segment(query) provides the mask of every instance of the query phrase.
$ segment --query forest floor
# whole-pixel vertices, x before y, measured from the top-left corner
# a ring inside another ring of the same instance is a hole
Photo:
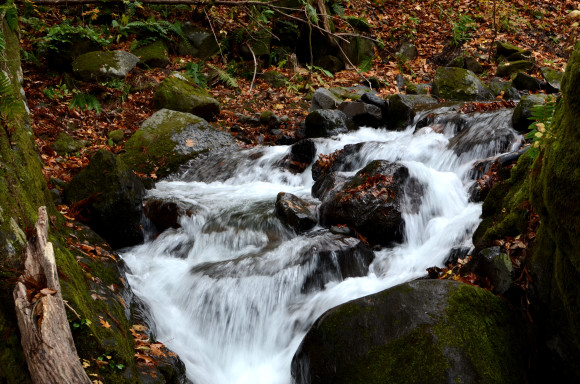
[[[462,44],[461,49],[474,55],[484,67],[483,80],[494,77],[496,64],[489,60],[493,40],[506,41],[531,51],[536,63],[535,75],[539,77],[539,68],[545,66],[563,71],[577,33],[567,15],[578,5],[578,1],[524,0],[387,0],[383,1],[351,0],[342,2],[346,15],[363,17],[370,26],[370,37],[381,40],[385,47],[378,50],[370,70],[362,74],[367,78],[373,76],[383,79],[386,86],[376,91],[383,97],[399,92],[395,78],[400,74],[413,83],[429,83],[439,65],[438,58],[454,39]],[[79,10],[54,6],[40,16],[46,25],[40,27],[21,22],[24,59],[24,86],[31,113],[32,126],[43,161],[45,177],[51,188],[53,178],[67,182],[86,165],[97,150],[104,148],[116,153],[123,152],[123,144],[155,110],[152,87],[138,87],[149,82],[158,83],[173,70],[182,70],[192,58],[172,55],[170,65],[162,69],[134,69],[124,81],[132,86],[74,82],[77,91],[100,95],[101,112],[69,108],[72,94],[64,85],[71,76],[47,71],[45,59],[29,60],[34,45],[50,25],[75,16],[88,20],[100,10],[90,5]],[[361,83],[362,77],[354,68],[348,68],[330,77],[323,75],[307,76],[308,70],[299,69],[297,76],[284,67],[270,67],[259,71],[276,70],[286,75],[294,85],[275,89],[260,80],[252,84],[251,77],[237,77],[238,88],[233,90],[220,83],[208,90],[223,106],[215,124],[227,132],[236,125],[247,135],[252,146],[267,139],[268,129],[239,122],[238,113],[255,117],[267,109],[288,118],[281,128],[290,137],[308,113],[309,100],[297,89],[355,85]],[[67,156],[58,155],[50,147],[60,132],[88,141],[88,145],[77,153]],[[230,8],[213,7],[210,12],[212,20],[227,32],[244,21],[244,17],[231,12]],[[401,61],[394,55],[404,40],[414,42],[420,55],[412,61]],[[164,17],[170,20],[186,20],[190,15],[182,11],[172,11],[167,8]],[[114,145],[107,137],[109,132],[121,128],[125,134],[124,141]],[[162,18],[162,14],[145,6],[139,10],[143,17]],[[128,49],[129,40],[110,45],[110,49]],[[222,58],[218,55],[209,61],[215,66],[225,68]]]

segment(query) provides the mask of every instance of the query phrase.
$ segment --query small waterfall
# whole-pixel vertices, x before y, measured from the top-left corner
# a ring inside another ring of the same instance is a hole
[[[424,275],[427,267],[442,264],[453,246],[469,246],[472,233],[479,221],[482,206],[468,201],[469,173],[474,161],[518,148],[521,139],[509,126],[509,110],[459,116],[446,107],[422,113],[411,127],[402,132],[365,128],[332,138],[315,140],[318,154],[329,154],[349,144],[360,144],[347,173],[352,174],[372,160],[378,159],[401,162],[425,188],[419,209],[404,209],[405,241],[396,247],[377,250],[367,276],[342,279],[331,274],[323,289],[302,290],[316,267],[317,252],[334,240],[326,229],[317,226],[306,234],[298,235],[281,224],[273,213],[277,192],[288,192],[316,203],[310,192],[313,182],[309,168],[302,174],[293,174],[279,165],[290,148],[281,146],[210,155],[194,160],[170,180],[161,182],[150,193],[149,198],[177,201],[190,213],[180,218],[181,228],[168,230],[142,245],[125,250],[122,256],[130,268],[129,280],[137,294],[149,304],[158,330],[157,337],[177,353],[186,364],[188,375],[196,384],[290,384],[290,360],[308,328],[324,311],[345,302]]]

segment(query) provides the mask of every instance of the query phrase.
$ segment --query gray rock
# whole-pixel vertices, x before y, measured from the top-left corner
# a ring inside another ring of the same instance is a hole
[[[338,109],[346,114],[353,122],[353,123],[359,127],[363,126],[378,127],[382,125],[383,116],[380,108],[374,105],[356,101],[354,102],[342,102],[338,107]]]
[[[413,60],[418,56],[418,52],[417,47],[413,44],[409,42],[403,42],[397,53],[397,55],[407,60]]]
[[[100,81],[118,78],[123,78],[136,66],[139,61],[138,57],[131,53],[123,51],[113,51],[105,52],[97,51],[83,54],[77,57],[72,64],[73,72],[81,79],[85,81]]]
[[[492,80],[489,86],[490,90],[496,97],[503,94],[503,99],[508,100],[519,100],[521,97],[517,89],[513,85],[511,81],[505,81],[497,78]]]
[[[140,225],[142,212],[141,203],[146,191],[140,180],[122,160],[111,153],[101,149],[93,157],[88,166],[72,179],[64,191],[65,201],[72,204],[83,201],[80,214],[91,228],[105,239],[114,249],[138,244],[143,241],[143,235]]]
[[[407,95],[397,94],[388,98],[389,104],[387,118],[386,116],[387,123],[387,127],[392,130],[403,130],[412,122],[416,112],[416,109],[422,106],[438,103],[436,99],[432,97],[424,95]]]
[[[524,60],[520,60],[518,61],[508,62],[504,62],[498,65],[496,72],[496,76],[501,77],[508,77],[515,73],[522,72],[526,72],[532,69],[534,65],[532,62]]]
[[[361,101],[365,103],[373,105],[379,107],[384,114],[387,110],[388,104],[387,106],[387,101],[374,93],[369,92],[364,94],[361,97]]]
[[[516,107],[513,112],[512,119],[512,124],[513,128],[519,132],[523,133],[527,133],[529,131],[528,128],[531,123],[529,119],[532,115],[532,107],[536,105],[543,105],[546,101],[545,96],[541,95],[524,95],[521,100]]]
[[[306,138],[329,137],[348,132],[350,124],[348,121],[348,117],[341,111],[324,109],[320,109],[312,112],[305,118],[305,134]]]
[[[189,44],[181,42],[179,46],[180,53],[202,59],[206,59],[213,56],[219,52],[219,47],[212,32],[201,28],[187,21],[182,27],[183,32],[187,39]]]
[[[292,228],[297,232],[304,232],[314,227],[317,223],[317,219],[314,213],[315,211],[313,205],[294,195],[289,193],[280,192],[277,196],[276,204],[275,208],[276,216],[280,219],[282,223]]]
[[[466,69],[471,71],[476,74],[480,74],[484,72],[484,69],[482,65],[478,62],[476,58],[470,55],[465,57],[465,67]]]
[[[341,101],[339,97],[332,93],[328,90],[324,88],[318,88],[314,93],[312,97],[311,107],[310,108],[310,112],[321,109],[335,109]]]
[[[461,68],[441,67],[436,70],[433,85],[433,94],[441,98],[450,100],[467,101],[472,101],[491,100],[495,98],[490,91],[473,72]]]

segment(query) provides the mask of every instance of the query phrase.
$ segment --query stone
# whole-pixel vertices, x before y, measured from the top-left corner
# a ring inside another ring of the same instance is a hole
[[[476,58],[470,55],[465,57],[465,67],[466,69],[471,71],[476,74],[480,74],[484,72],[484,68],[483,67]]]
[[[285,86],[288,81],[288,79],[284,75],[277,71],[270,71],[259,75],[259,78],[274,88],[280,88]]]
[[[527,52],[521,48],[509,43],[501,41],[497,41],[495,42],[496,54],[496,58],[499,57],[507,57],[513,54]]]
[[[181,42],[179,45],[179,52],[186,55],[190,55],[193,57],[203,59],[207,59],[219,53],[219,46],[212,32],[199,27],[191,22],[185,22],[182,27],[183,32],[187,39],[188,43]]]
[[[145,202],[143,211],[146,217],[154,224],[159,234],[160,233],[170,228],[176,229],[181,227],[179,220],[180,216],[185,215],[185,210],[177,203],[172,201],[156,200],[149,200]]]
[[[435,96],[448,100],[467,101],[476,101],[493,100],[494,96],[491,92],[474,73],[468,70],[460,68],[440,67],[436,71],[433,83],[433,87],[432,91]]]
[[[397,94],[389,97],[388,100],[389,103],[388,112],[386,119],[388,129],[400,131],[406,129],[413,120],[416,109],[422,106],[429,105],[438,103],[436,98],[424,95],[407,95]]]
[[[532,69],[534,65],[531,61],[521,60],[520,61],[504,62],[498,65],[496,72],[496,76],[501,77],[508,77],[515,73],[522,72],[526,72]]]
[[[383,116],[380,108],[374,105],[356,101],[354,102],[342,102],[337,109],[343,112],[353,121],[353,123],[359,127],[365,126],[378,127],[382,125]]]
[[[477,150],[481,151],[490,147],[494,148],[495,153],[508,151],[512,145],[518,141],[517,135],[505,121],[501,124],[491,124],[483,126],[472,125],[462,130],[450,139],[447,147],[455,152],[459,156]],[[503,114],[509,114],[508,110]]]
[[[336,96],[328,90],[324,88],[319,88],[313,93],[312,100],[310,108],[310,112],[321,109],[335,109],[340,102],[342,102],[340,98]]]
[[[320,384],[439,383],[443,384],[462,383],[526,383],[530,380],[527,367],[528,349],[524,329],[506,301],[481,288],[448,280],[418,280],[396,286],[387,290],[342,304],[326,312],[313,324],[295,353],[290,367],[294,384]]]
[[[475,261],[477,264],[477,270],[482,277],[487,277],[493,287],[493,292],[502,295],[509,289],[512,283],[512,278],[511,274],[513,270],[512,264],[509,256],[498,246],[482,249],[476,256]]]
[[[397,55],[405,60],[413,60],[418,57],[418,52],[417,47],[413,44],[409,42],[405,41],[406,42],[403,42],[401,46],[397,52]]]
[[[545,82],[552,88],[551,91],[556,92],[560,90],[563,77],[564,77],[564,72],[563,72],[546,67],[541,67],[540,71]]]
[[[317,223],[317,219],[314,212],[315,212],[313,205],[290,193],[278,192],[275,208],[276,216],[280,219],[283,224],[293,229],[298,233],[307,231],[313,228]]]
[[[106,52],[98,51],[83,54],[79,56],[73,61],[72,66],[73,71],[76,76],[85,81],[104,81],[114,79],[124,79],[130,71],[135,68],[139,61],[138,57],[131,53],[123,51],[110,51]]]
[[[63,156],[73,154],[79,151],[88,145],[88,141],[80,139],[76,139],[70,136],[64,132],[60,132],[55,142],[54,142],[49,146],[58,154]]]
[[[489,87],[491,91],[495,97],[502,95],[503,100],[519,100],[521,97],[517,89],[513,85],[512,81],[504,81],[499,78],[494,78],[490,83]]]
[[[260,115],[259,119],[260,123],[267,126],[272,129],[274,129],[278,128],[281,124],[281,119],[274,112],[270,111],[265,111],[260,114]]]
[[[201,154],[211,152],[215,150],[234,146],[234,140],[232,136],[211,126],[207,121],[195,115],[166,109],[162,109],[147,119],[125,144],[125,152],[122,156],[124,161],[135,171],[146,174],[156,173],[158,177],[164,177],[177,170],[179,166]]]
[[[541,105],[545,104],[546,100],[545,96],[541,95],[527,95],[523,96],[513,112],[512,119],[512,125],[514,129],[521,133],[527,133],[529,125],[532,123],[529,119],[532,115],[532,108],[537,105]]]
[[[401,211],[401,204],[404,198],[411,201],[411,211],[417,210],[420,203],[423,189],[417,180],[410,177],[408,169],[403,165],[382,160],[377,160],[371,162],[338,188],[328,193],[319,208],[319,221],[321,225],[329,227],[333,225],[344,224],[356,230],[372,245],[378,244],[388,246],[402,241],[405,224]]]
[[[345,69],[345,63],[339,58],[333,55],[328,54],[323,56],[316,61],[316,65],[334,74],[334,73],[339,72]]]
[[[387,101],[379,96],[371,92],[369,92],[362,95],[360,100],[365,103],[373,105],[379,107],[384,116],[384,114],[386,114],[388,106]]]
[[[90,52],[101,50],[101,45],[91,38],[85,37],[71,31],[70,33],[67,33],[67,41],[60,41],[52,42],[51,45],[54,44],[54,48],[49,48],[44,52],[39,52],[42,56],[46,56],[47,64],[49,69],[60,72],[72,72],[72,62],[81,55]]]
[[[405,89],[407,95],[429,95],[431,90],[432,86],[431,84],[427,84],[421,83],[417,84],[408,82],[406,82]]]
[[[310,165],[314,161],[316,153],[316,146],[312,139],[303,139],[296,143],[291,146],[290,151],[290,158],[292,162],[302,163]]]
[[[533,92],[546,89],[547,84],[540,80],[534,77],[529,75],[522,72],[518,72],[513,79],[512,83],[515,88],[519,90],[524,90],[528,91]]]
[[[116,129],[118,130],[114,130],[108,133],[107,137],[111,140],[116,144],[117,144],[121,143],[124,139],[125,135],[123,130],[121,129]]]
[[[156,107],[160,109],[167,109],[194,114],[209,121],[213,120],[220,113],[220,104],[205,90],[186,77],[178,73],[174,73],[163,80],[155,92],[153,97]]]
[[[78,204],[79,213],[78,218],[83,218],[89,226],[106,240],[114,248],[126,247],[141,243],[144,238],[140,225],[142,212],[141,203],[146,191],[140,180],[124,162],[113,154],[104,150],[99,150],[91,159],[88,165],[77,175],[73,178],[64,191],[64,200],[71,204]]]
[[[362,96],[366,93],[373,92],[368,86],[362,85],[358,85],[350,87],[333,87],[329,89],[330,92],[342,101],[346,99],[350,99],[354,101],[360,100]]]
[[[140,60],[139,65],[147,67],[156,68],[164,68],[171,63],[169,56],[167,47],[162,40],[157,40],[152,43],[135,49],[132,53],[136,55]]]
[[[305,134],[306,138],[329,137],[348,132],[350,124],[348,121],[348,117],[341,111],[336,110],[320,109],[309,113],[305,120]]]
[[[350,36],[346,37],[349,43],[342,41],[340,43],[343,51],[353,65],[358,65],[364,60],[370,57],[374,57],[374,45],[373,41],[357,35],[358,36]]]

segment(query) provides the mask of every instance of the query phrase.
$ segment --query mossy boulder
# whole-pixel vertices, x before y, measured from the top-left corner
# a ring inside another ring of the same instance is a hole
[[[78,56],[72,63],[73,72],[81,79],[85,81],[99,81],[123,78],[138,64],[139,58],[133,54],[123,51],[110,51],[106,52],[98,51],[94,51]]]
[[[108,133],[107,137],[111,140],[116,144],[118,144],[122,142],[125,136],[125,134],[123,130],[121,129],[116,129],[118,130],[114,130]]]
[[[518,54],[529,54],[529,51],[527,51],[510,43],[502,41],[495,42],[496,54],[495,56],[496,60],[500,60],[502,58],[506,58],[513,55]]]
[[[421,280],[400,285],[378,293],[345,303],[326,312],[312,326],[299,347],[292,361],[291,371],[295,384],[308,384],[331,383],[337,384],[428,383],[493,383],[500,384],[528,382],[527,372],[527,352],[522,331],[516,318],[505,301],[489,292],[480,288],[446,280]]]
[[[154,97],[154,101],[157,108],[164,109],[162,108],[193,114],[210,121],[214,119],[220,112],[220,105],[209,93],[186,77],[178,73],[174,73],[163,80],[155,92]]]
[[[396,55],[406,61],[407,60],[414,60],[418,55],[418,50],[415,44],[412,43],[407,41],[404,41],[397,52]]]
[[[522,133],[526,133],[529,131],[528,128],[531,123],[529,119],[532,115],[532,108],[537,105],[543,105],[546,101],[546,97],[543,95],[524,95],[514,110],[512,117],[512,126],[518,131]]]
[[[123,161],[108,151],[100,150],[91,159],[89,165],[73,178],[64,191],[65,200],[72,204],[79,204],[81,215],[92,229],[108,241],[111,246],[118,248],[134,245],[143,241],[143,235],[140,225],[142,214],[142,200],[145,194],[145,189],[141,181]]]
[[[52,149],[60,155],[67,155],[72,154],[79,151],[89,143],[86,140],[76,139],[61,131],[58,136],[56,141],[50,145],[51,149]]]
[[[305,137],[308,138],[329,137],[348,132],[349,128],[351,125],[346,114],[341,111],[324,109],[320,109],[309,113],[305,120]]]
[[[563,81],[564,72],[556,70],[546,67],[542,67],[540,70],[543,78],[547,84],[552,87],[554,91],[560,91],[562,79]]]
[[[468,101],[473,101],[492,100],[494,97],[490,90],[481,81],[474,73],[466,69],[449,67],[441,67],[436,70],[433,82],[433,94],[438,97],[449,100]]]
[[[342,100],[347,99],[355,100],[359,100],[363,94],[370,92],[374,92],[366,86],[360,85],[356,86],[348,87],[333,87],[328,90],[333,94],[333,95]]]
[[[413,121],[417,109],[430,104],[435,104],[438,102],[435,98],[425,95],[407,95],[397,94],[388,98],[388,107],[386,119],[388,129],[400,131],[403,130]]]
[[[541,219],[531,267],[534,278],[534,283],[542,306],[539,314],[542,340],[549,353],[549,361],[554,371],[548,375],[550,379],[561,382],[578,382],[580,378],[580,289],[580,234],[580,188],[580,131],[578,127],[580,116],[580,45],[577,44],[569,62],[562,83],[562,97],[557,103],[555,115],[550,130],[551,138],[547,139],[538,159],[535,163],[530,177],[533,181],[531,192],[531,203]]]
[[[531,61],[523,60],[517,60],[519,61],[508,62],[504,62],[498,65],[496,72],[496,76],[501,77],[508,77],[518,72],[526,72],[532,69],[534,65]]]
[[[497,79],[493,79],[489,85],[489,87],[494,96],[499,96],[501,95],[503,99],[508,100],[519,100],[521,97],[517,89],[513,86],[512,82],[508,81],[504,81],[496,78]]]
[[[152,43],[135,49],[132,53],[140,59],[139,64],[140,65],[148,67],[154,67],[163,68],[171,63],[169,57],[168,50],[166,44],[161,40],[157,40]]]
[[[155,173],[160,177],[164,177],[177,170],[179,166],[203,153],[216,149],[234,145],[234,140],[230,135],[213,127],[205,120],[195,115],[166,109],[162,109],[154,114],[147,120],[140,127],[125,144],[125,152],[122,156],[123,160],[135,171],[143,173]]]
[[[269,71],[259,76],[261,77],[258,77],[271,86],[275,88],[280,88],[285,86],[288,81],[288,79],[284,75],[277,71]]]

